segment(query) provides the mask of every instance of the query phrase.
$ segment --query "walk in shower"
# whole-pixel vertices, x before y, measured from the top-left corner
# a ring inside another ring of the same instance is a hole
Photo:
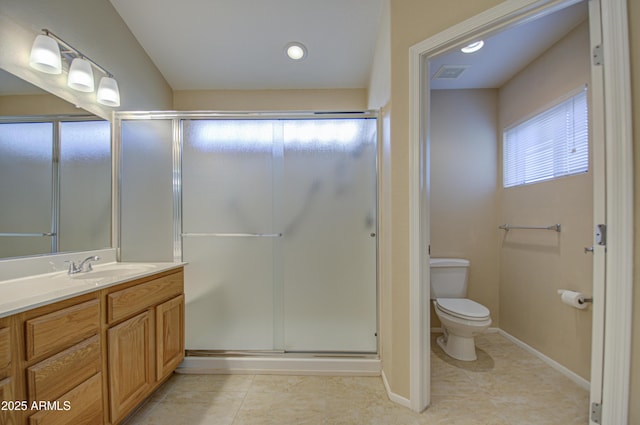
[[[118,242],[122,261],[185,261],[186,329],[186,350],[197,354],[227,352],[358,354],[377,354],[377,281],[376,277],[377,229],[376,180],[377,123],[375,113],[330,114],[116,114],[116,153],[120,170],[119,193]]]

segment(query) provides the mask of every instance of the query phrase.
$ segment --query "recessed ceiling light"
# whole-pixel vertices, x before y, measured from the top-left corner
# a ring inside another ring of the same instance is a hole
[[[475,42],[468,45],[462,48],[461,51],[464,53],[471,53],[475,52],[479,50],[484,46],[484,42],[481,40],[476,42]]]
[[[307,53],[307,49],[302,43],[296,42],[290,42],[285,47],[285,51],[288,57],[293,60],[301,60],[305,58]]]

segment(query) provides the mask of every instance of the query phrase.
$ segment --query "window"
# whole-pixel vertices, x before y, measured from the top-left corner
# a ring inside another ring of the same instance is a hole
[[[503,184],[504,188],[548,180],[563,176],[587,172],[589,155],[587,92],[586,88],[578,93],[525,121],[506,129],[503,134]]]

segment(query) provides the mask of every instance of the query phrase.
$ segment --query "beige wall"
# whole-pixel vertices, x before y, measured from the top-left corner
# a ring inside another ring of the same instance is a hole
[[[44,115],[65,114],[86,114],[86,112],[77,108],[73,105],[58,97],[48,94],[43,94],[39,95],[12,95],[0,96],[0,116]]]
[[[391,69],[391,48],[390,44],[391,40],[390,15],[390,0],[383,0],[377,37],[370,77],[368,89],[368,107],[372,109],[377,109],[382,108],[387,105],[390,99]]]
[[[391,303],[391,314],[383,319],[390,322],[392,348],[391,361],[385,363],[385,372],[391,391],[402,397],[409,398],[410,379],[409,296],[409,172],[409,47],[487,9],[500,3],[500,0],[478,0],[474,1],[458,0],[392,0],[390,11],[391,33],[391,106],[390,115],[391,141],[390,178],[392,189],[389,203],[381,206],[390,215],[391,239],[390,246],[392,257],[390,266],[392,270],[391,281],[382,283],[390,286],[393,296]]]
[[[629,25],[630,37],[633,122],[634,156],[634,166],[635,172],[634,191],[635,200],[634,210],[635,224],[634,233],[635,237],[634,252],[635,259],[634,266],[633,319],[631,367],[631,386],[629,420],[630,425],[640,424],[640,382],[640,171],[640,124],[640,28],[637,23],[640,22],[640,3],[636,0],[628,0]]]
[[[114,74],[118,82],[121,96],[121,110],[149,110],[170,109],[172,105],[172,92],[165,80],[126,26],[109,1],[101,0],[62,0],[50,1],[28,0],[3,0],[0,12],[0,67],[75,104],[79,104],[92,112],[102,116],[109,116],[112,110],[95,103],[95,94],[85,94],[74,91],[66,87],[65,74],[53,76],[35,71],[28,66],[29,53],[34,39],[42,28],[47,28]],[[97,69],[94,73],[97,78],[100,73]]]
[[[317,89],[315,90],[204,90],[174,91],[173,109],[181,111],[210,110],[225,111],[273,111],[277,110],[288,111],[296,110],[319,111],[363,110],[367,108],[367,89]]]
[[[393,376],[392,345],[392,307],[393,293],[392,283],[391,217],[389,205],[391,204],[391,175],[390,160],[391,156],[390,101],[390,72],[391,68],[390,57],[391,53],[390,42],[390,0],[384,0],[378,30],[378,35],[371,72],[368,93],[368,108],[380,110],[379,122],[378,201],[379,206],[378,217],[378,277],[380,298],[378,319],[380,332],[379,347],[383,374]]]
[[[430,217],[431,257],[465,258],[470,260],[468,297],[486,306],[491,311],[492,325],[497,327],[499,322],[498,293],[499,286],[497,217],[498,213],[497,180],[497,128],[498,92],[493,89],[477,90],[435,90],[431,92],[431,127],[430,131],[431,167]],[[432,327],[440,326],[436,320]]]
[[[390,158],[391,143],[390,114],[390,109],[388,105],[380,110],[379,126],[380,132],[379,144],[378,181],[378,203],[380,207],[378,213],[378,262],[378,277],[380,296],[379,310],[380,348],[380,355],[383,372],[387,375],[392,374],[393,361],[392,352],[393,345],[392,312],[392,307],[394,295],[392,284],[392,263],[393,253],[391,247],[391,212],[389,208],[382,208],[383,205],[390,205],[391,201]]]
[[[592,309],[578,310],[562,304],[557,294],[557,289],[568,289],[592,294],[592,256],[584,254],[583,248],[591,245],[593,236],[593,205],[592,172],[534,184],[507,188],[501,191],[501,223],[536,226],[561,223],[562,233],[543,231],[503,231],[500,264],[500,328],[543,353],[587,380],[590,372],[591,334]],[[499,122],[502,129],[540,110],[564,95],[590,82],[589,22],[584,22],[508,82],[499,91]]]

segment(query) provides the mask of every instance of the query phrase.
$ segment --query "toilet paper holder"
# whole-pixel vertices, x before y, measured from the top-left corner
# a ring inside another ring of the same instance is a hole
[[[563,302],[574,307],[581,309],[586,308],[585,304],[593,302],[593,297],[585,297],[582,293],[564,289],[560,289],[556,292],[561,296]],[[565,294],[569,295],[565,300]]]

